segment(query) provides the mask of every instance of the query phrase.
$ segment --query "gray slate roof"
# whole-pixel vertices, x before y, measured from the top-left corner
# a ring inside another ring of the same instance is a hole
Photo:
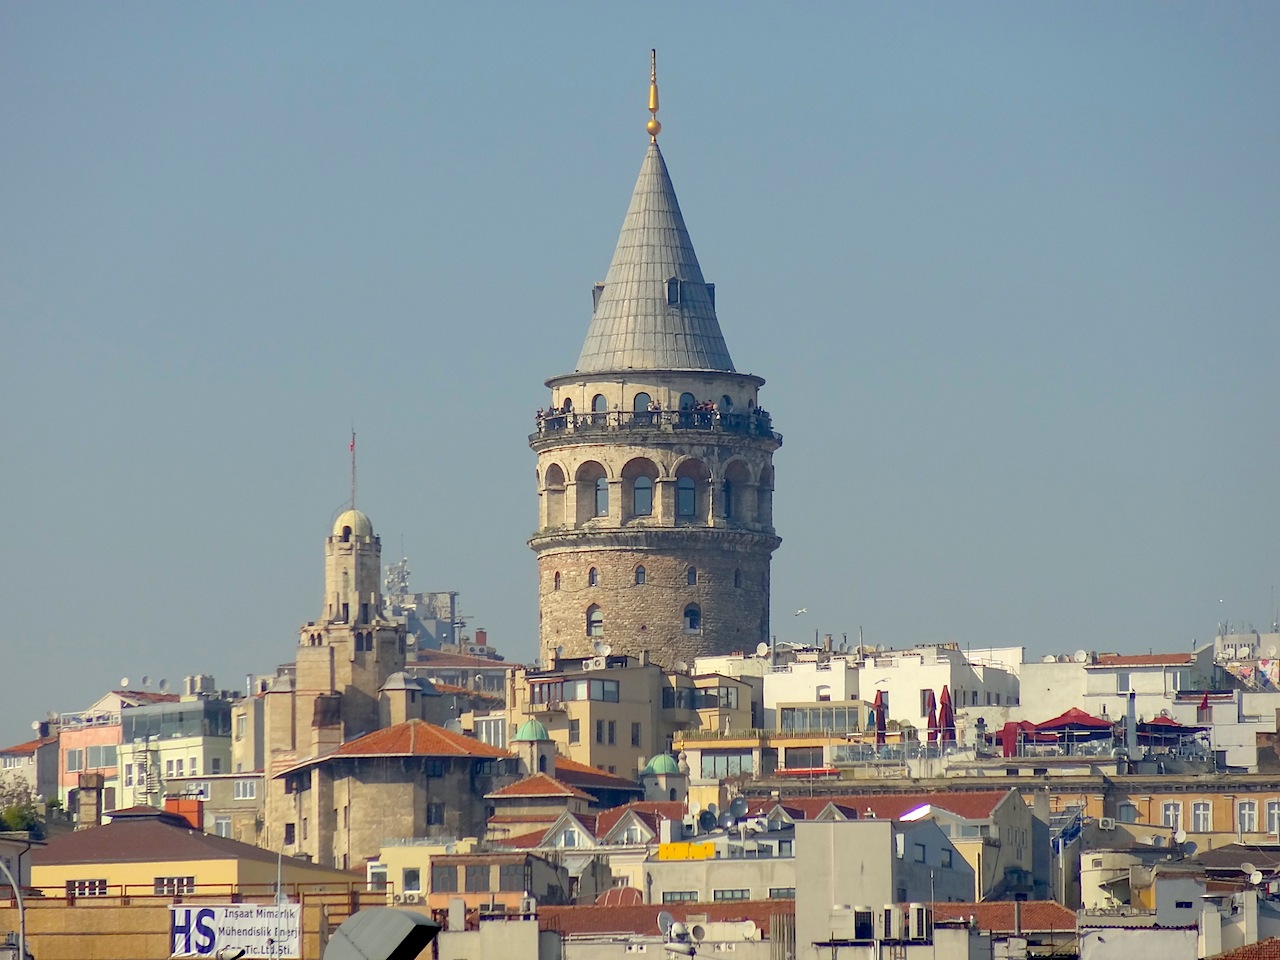
[[[703,277],[662,155],[655,141],[648,147],[603,288],[599,295],[575,372],[682,369],[735,371],[716,317],[712,294]],[[681,280],[678,305],[668,304],[668,279]]]

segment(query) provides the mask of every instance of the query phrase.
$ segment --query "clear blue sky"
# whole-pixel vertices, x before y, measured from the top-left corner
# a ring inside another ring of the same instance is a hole
[[[768,378],[762,398],[786,439],[777,461],[774,631],[785,638],[864,630],[869,642],[1019,643],[1043,651],[1186,649],[1224,617],[1265,626],[1273,618],[1280,557],[1277,294],[1280,290],[1280,7],[1273,3],[537,4],[127,3],[9,3],[0,7],[0,366],[8,530],[0,556],[0,652],[9,670],[0,705],[0,741],[17,742],[46,710],[82,709],[121,678],[213,672],[226,688],[292,658],[298,625],[320,612],[323,536],[348,493],[347,431],[359,431],[360,497],[391,560],[407,552],[418,589],[459,589],[465,610],[511,658],[532,658],[536,644],[534,460],[525,443],[548,376],[571,370],[643,155],[649,47],[659,48],[664,150],[737,367]]]

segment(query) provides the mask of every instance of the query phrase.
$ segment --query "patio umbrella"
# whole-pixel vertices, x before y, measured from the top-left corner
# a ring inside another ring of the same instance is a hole
[[[935,696],[931,688],[926,693],[927,715],[928,742],[936,742],[938,738],[937,707]]]
[[[944,743],[956,741],[955,716],[948,684],[944,685],[939,701],[939,710],[938,723],[940,730],[940,740]]]
[[[883,745],[886,741],[886,712],[883,691],[877,690],[875,696],[873,706],[873,710],[875,717],[875,733],[877,745]]]
[[[1177,746],[1183,740],[1194,736],[1208,729],[1204,726],[1192,726],[1184,725],[1167,716],[1158,716],[1149,721],[1137,723],[1137,734],[1139,743],[1164,746]]]

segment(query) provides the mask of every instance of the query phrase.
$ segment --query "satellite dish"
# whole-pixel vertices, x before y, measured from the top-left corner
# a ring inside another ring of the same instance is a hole
[[[689,814],[695,816],[702,810],[701,804],[696,800],[694,800],[689,803]]]
[[[1187,842],[1183,847],[1183,856],[1190,856],[1194,854],[1198,848],[1196,843],[1192,842]]]
[[[734,822],[734,816],[728,811],[724,811],[719,816],[717,822],[720,828],[727,829],[733,826]]]
[[[1179,844],[1185,843],[1187,838],[1187,834],[1185,830],[1180,829],[1175,832],[1174,837],[1175,842]]]
[[[1088,652],[1082,649],[1076,651],[1073,656],[1074,663],[1085,663],[1088,659]]]
[[[32,722],[31,727],[34,731],[39,731],[41,724],[41,722],[37,720]]]
[[[1255,870],[1250,875],[1249,879],[1250,883],[1256,885],[1261,883],[1263,879],[1263,875],[1261,871]]]
[[[606,655],[605,652],[606,643],[601,640],[594,640],[592,646],[593,652],[598,656]]]
[[[748,808],[748,803],[745,797],[739,796],[732,801],[729,810],[734,819],[741,819],[746,815]]]
[[[657,924],[662,935],[666,937],[675,921],[674,915],[664,910],[659,913],[657,917]]]
[[[712,802],[707,805],[706,809],[710,811],[714,815],[718,815],[719,810],[716,803]]]
[[[537,658],[533,661],[533,665],[535,669],[540,670],[543,668],[543,662],[541,658]]]
[[[169,685],[167,679],[162,678],[158,684],[158,688],[161,693],[166,692]],[[147,678],[144,678],[144,687],[145,683]]]
[[[683,661],[676,661],[673,666],[675,671],[681,673],[688,673],[689,667],[687,663]]]
[[[121,688],[126,690],[129,688],[130,678],[125,676],[120,679]]]
[[[757,656],[766,656],[769,652],[769,644],[765,642],[760,642],[756,648],[756,652]]]
[[[143,675],[141,679],[141,683],[143,688],[145,689],[149,687],[151,682],[149,675]]]
[[[1275,658],[1278,651],[1276,646],[1274,644],[1268,648],[1268,658]]]
[[[444,729],[454,733],[461,733],[463,729],[460,719],[448,719],[444,725]]]
[[[1240,870],[1245,873],[1250,874],[1254,873],[1257,868],[1253,863],[1245,861],[1240,864]]]
[[[1052,663],[1056,662],[1056,658],[1053,654],[1049,654],[1042,657],[1042,663]]]
[[[704,809],[698,816],[698,826],[703,832],[707,832],[715,828],[717,822],[717,818],[714,812],[710,809]]]

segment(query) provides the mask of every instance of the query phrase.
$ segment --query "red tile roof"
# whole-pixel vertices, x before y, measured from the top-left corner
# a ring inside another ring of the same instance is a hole
[[[339,756],[429,756],[495,758],[510,758],[511,754],[502,749],[415,718],[406,722],[379,730],[345,743],[333,753]]]
[[[593,787],[618,790],[628,790],[641,793],[642,788],[636,783],[628,778],[606,772],[585,764],[558,755],[555,759],[555,770],[557,778],[566,783],[588,789]]]
[[[774,915],[794,915],[795,904],[790,900],[699,903],[688,902],[629,906],[607,906],[585,905],[540,907],[538,912],[539,930],[556,932],[562,935],[616,933],[658,936],[657,915],[665,910],[683,922],[689,914],[704,915],[711,922],[753,920],[767,940],[770,927],[770,917]]]
[[[656,801],[636,801],[599,813],[597,818],[596,833],[597,839],[605,836],[629,812],[636,812],[656,832],[658,819],[679,820],[684,817],[686,808],[684,802]]]
[[[498,702],[502,702],[506,699],[500,694],[481,690],[477,690],[439,681],[430,681],[433,687],[440,693],[452,695],[465,696]]]
[[[1222,953],[1213,956],[1213,960],[1280,960],[1280,938],[1274,938],[1247,945]]]
[[[50,840],[44,848],[33,851],[33,863],[39,865],[104,864],[111,863],[166,861],[249,860],[276,865],[277,852],[194,830],[185,818],[150,807],[133,807],[126,810],[114,811],[109,824],[60,835]],[[292,869],[313,867],[300,861],[289,865]]]
[[[16,745],[4,748],[0,748],[0,755],[26,755],[35,753],[38,748],[47,744],[56,743],[58,738],[54,737],[38,738]]]
[[[1192,654],[1182,653],[1152,654],[1142,655],[1126,655],[1110,653],[1105,653],[1098,656],[1097,666],[1149,666],[1172,665],[1185,665],[1193,663]]]
[[[1014,919],[1014,904],[1008,900],[976,903],[937,902],[932,905],[935,922],[954,920],[968,921],[970,917],[974,917],[980,930],[1011,934],[1015,928]],[[1027,932],[1066,931],[1074,932],[1076,928],[1076,913],[1053,901],[1024,901],[1022,905],[1021,919],[1022,929]]]
[[[546,834],[546,828],[532,832],[505,838],[497,838],[491,841],[503,846],[522,849],[536,848],[541,845]]]
[[[572,797],[590,801],[595,799],[583,792],[543,773],[538,773],[503,787],[486,795],[486,799],[526,797]]]

